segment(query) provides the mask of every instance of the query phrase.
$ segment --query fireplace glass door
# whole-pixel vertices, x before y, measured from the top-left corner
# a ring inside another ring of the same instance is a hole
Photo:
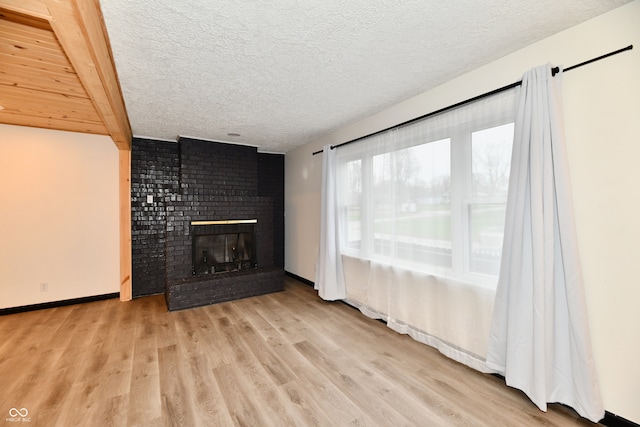
[[[221,233],[201,235],[195,235],[193,238],[193,275],[208,274],[240,270],[255,267],[255,246],[252,232],[234,232],[232,233]]]

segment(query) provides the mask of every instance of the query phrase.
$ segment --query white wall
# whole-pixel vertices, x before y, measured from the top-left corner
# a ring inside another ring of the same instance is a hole
[[[548,62],[566,67],[634,43],[634,50],[567,72],[564,78],[565,121],[578,236],[581,253],[594,352],[606,410],[640,424],[640,320],[640,249],[640,222],[637,218],[640,211],[640,64],[640,0],[636,1],[537,43],[352,125],[340,129],[331,135],[287,153],[285,158],[286,248],[285,269],[308,280],[314,280],[319,237],[320,180],[322,155],[310,155],[326,144],[337,144],[404,121],[518,80],[527,69]]]
[[[110,137],[0,124],[0,308],[12,307],[119,292],[119,235],[118,150]],[[48,285],[48,292],[40,292],[42,282]]]

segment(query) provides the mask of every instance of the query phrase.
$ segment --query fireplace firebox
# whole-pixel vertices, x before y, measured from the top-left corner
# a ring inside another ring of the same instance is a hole
[[[256,220],[225,220],[223,221],[201,221],[192,223],[192,276],[221,273],[256,268],[255,226]]]

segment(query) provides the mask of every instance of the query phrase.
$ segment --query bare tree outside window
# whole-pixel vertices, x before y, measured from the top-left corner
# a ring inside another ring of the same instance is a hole
[[[470,233],[469,258],[470,262],[469,269],[473,272],[497,276],[499,269],[503,236],[512,148],[514,126],[512,122],[504,125],[481,130],[472,133],[472,167],[473,201],[468,207],[469,225]]]
[[[472,164],[474,196],[479,197],[506,197],[508,188],[513,136],[513,123],[473,132],[472,137]]]

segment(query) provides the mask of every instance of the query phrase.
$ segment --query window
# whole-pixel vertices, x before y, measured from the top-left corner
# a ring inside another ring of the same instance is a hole
[[[472,179],[472,192],[471,199],[468,205],[469,239],[468,251],[469,255],[469,271],[473,273],[480,273],[498,277],[500,263],[506,206],[514,128],[513,122],[503,125],[477,131],[471,134],[472,163],[471,167]]]
[[[512,103],[502,100],[507,107],[497,112],[493,108],[489,114],[474,114],[479,105],[465,113],[412,124],[339,149],[338,156],[338,186],[341,214],[341,249],[344,254],[364,258],[489,286],[495,285],[500,263],[513,135]]]

